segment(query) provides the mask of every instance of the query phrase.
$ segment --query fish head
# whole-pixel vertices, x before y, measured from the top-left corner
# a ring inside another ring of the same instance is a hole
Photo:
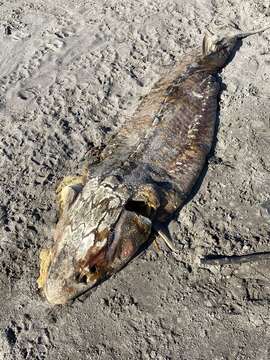
[[[41,264],[40,284],[48,301],[53,304],[63,304],[79,296],[125,266],[148,242],[152,228],[152,221],[159,206],[159,201],[157,193],[152,185],[145,185],[134,188],[124,184],[122,180],[114,176],[110,176],[102,180],[94,178],[89,181],[70,208],[64,213],[57,224],[54,239],[54,244]]]
[[[214,34],[208,31],[205,35],[203,41],[202,52],[203,56],[203,60],[207,65],[215,70],[218,70],[225,66],[231,57],[238,43],[243,39],[252,35],[264,32],[266,30],[270,28],[268,27],[262,29],[254,31],[246,32],[238,32],[232,31],[228,33],[222,34]]]

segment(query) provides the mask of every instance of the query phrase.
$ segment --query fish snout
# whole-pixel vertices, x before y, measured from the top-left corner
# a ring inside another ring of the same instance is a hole
[[[64,280],[56,279],[47,279],[46,285],[45,285],[44,289],[44,293],[48,302],[54,305],[58,305],[67,303],[74,295],[75,291],[75,288],[71,286],[66,285]]]

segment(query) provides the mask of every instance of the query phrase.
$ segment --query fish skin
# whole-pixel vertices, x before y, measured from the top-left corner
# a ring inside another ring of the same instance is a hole
[[[154,223],[163,223],[183,205],[202,171],[212,146],[217,116],[218,97],[220,89],[216,74],[224,67],[241,35],[219,37],[214,40],[204,38],[203,51],[197,50],[183,58],[168,74],[155,84],[139,105],[133,116],[128,119],[115,136],[113,136],[99,156],[99,161],[94,162],[90,168],[80,193],[66,204],[56,227],[53,246],[48,250],[48,258],[44,260],[44,251],[39,283],[48,301],[53,304],[64,304],[118,271],[130,261],[148,241]]]

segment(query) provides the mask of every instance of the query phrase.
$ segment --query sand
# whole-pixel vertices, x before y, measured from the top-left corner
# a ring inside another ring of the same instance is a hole
[[[268,0],[191,0],[157,1],[149,0],[79,0],[0,1],[0,195],[0,359],[160,359],[184,359],[188,360],[217,359],[270,359],[269,339],[270,262],[225,266],[202,266],[199,259],[206,254],[241,254],[269,250],[270,196],[270,101],[269,71],[270,67],[270,32],[246,39],[235,56],[221,74],[223,85],[220,99],[219,128],[212,158],[192,199],[170,224],[169,229],[179,253],[174,255],[163,243],[159,251],[151,247],[121,272],[100,286],[87,297],[67,306],[53,307],[46,303],[37,288],[39,250],[51,241],[56,220],[55,187],[65,175],[76,174],[81,167],[84,155],[91,147],[103,144],[135,110],[141,96],[145,95],[160,75],[194,47],[201,44],[206,25],[219,26],[233,22],[243,30],[259,28],[269,24],[270,9]]]

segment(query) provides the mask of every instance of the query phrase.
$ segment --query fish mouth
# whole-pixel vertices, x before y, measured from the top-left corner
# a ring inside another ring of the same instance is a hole
[[[105,249],[93,259],[97,261],[96,265],[88,266],[79,270],[77,265],[74,266],[73,258],[66,258],[66,261],[58,262],[57,258],[53,259],[48,272],[46,280],[43,287],[43,293],[50,304],[57,305],[65,304],[73,300],[103,281],[106,276],[106,272],[104,267],[100,267],[98,260],[104,259]]]
[[[85,291],[85,287],[81,284],[72,284],[69,286],[65,285],[57,280],[53,281],[48,279],[46,285],[43,290],[44,290],[44,295],[45,295],[48,302],[53,305],[62,305],[67,303],[75,298],[79,296]],[[95,285],[91,285],[91,287],[93,286]],[[89,288],[90,290],[90,285]]]

